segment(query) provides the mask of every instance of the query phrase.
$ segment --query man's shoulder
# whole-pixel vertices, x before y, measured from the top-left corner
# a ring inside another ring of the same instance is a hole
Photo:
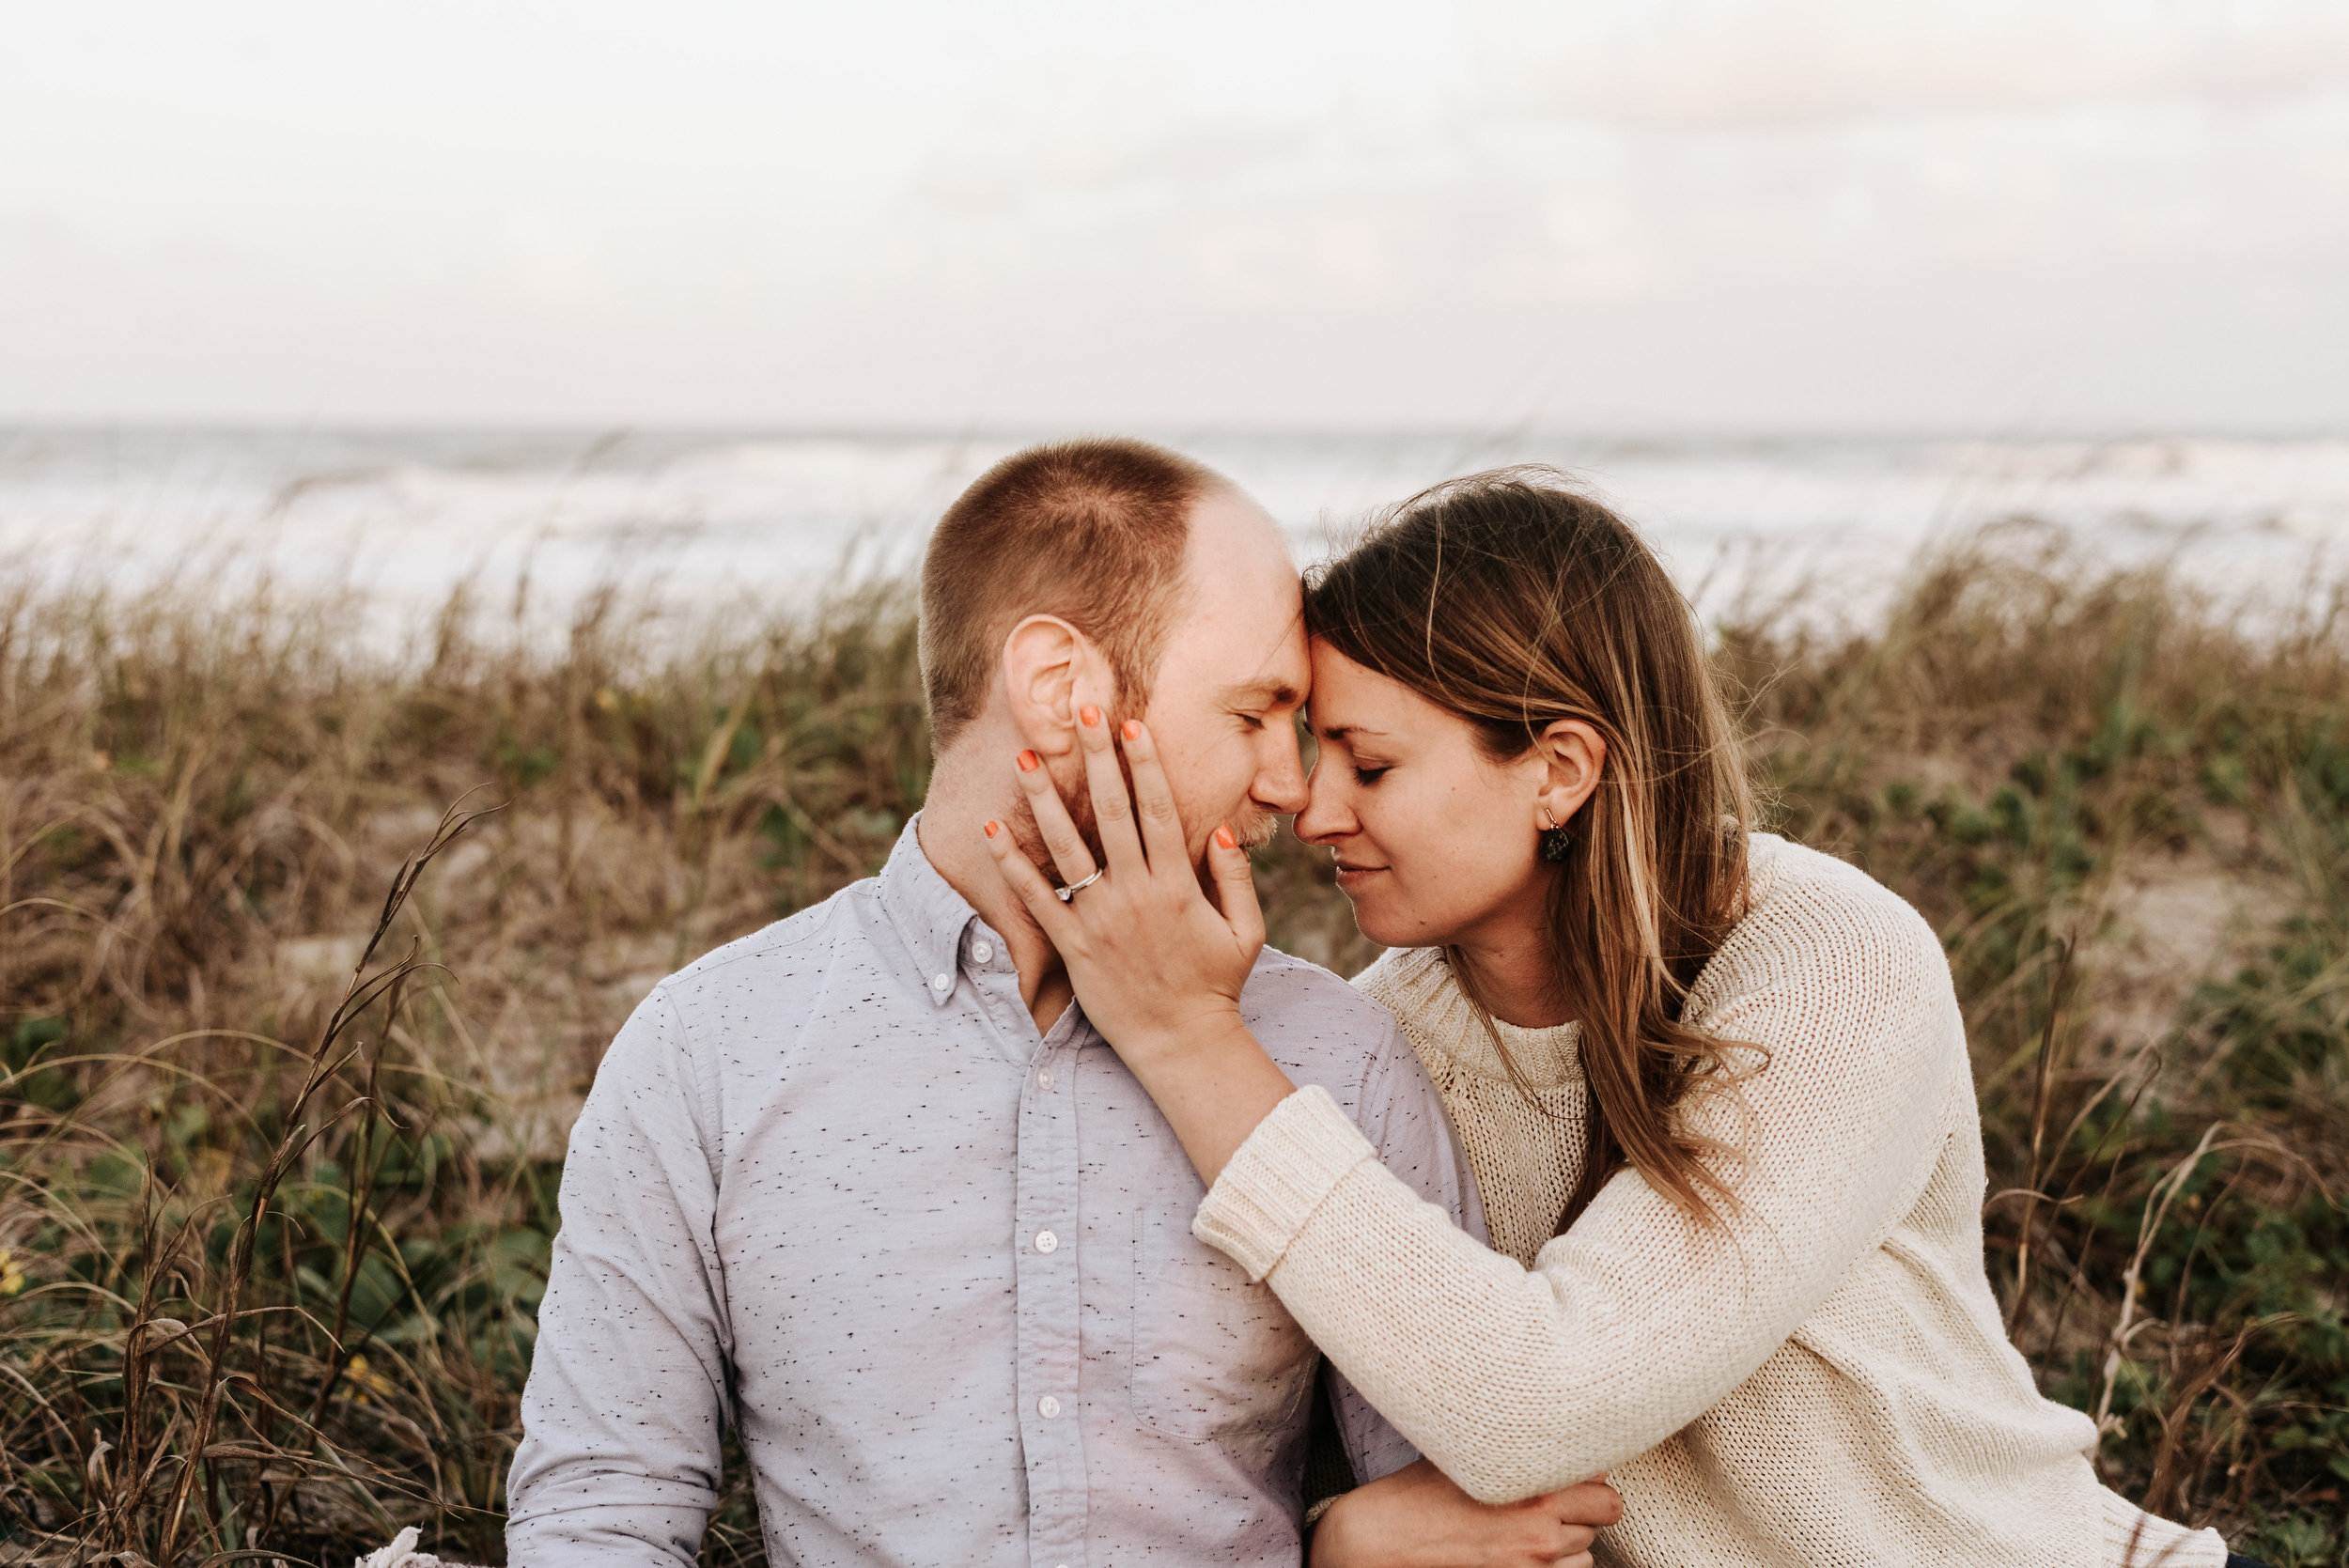
[[[865,878],[843,888],[824,900],[713,949],[663,979],[657,987],[680,1002],[751,986],[761,988],[821,979],[844,937],[865,930],[867,914],[878,912],[878,878]]]
[[[1310,961],[1267,947],[1260,955],[1241,999],[1244,1016],[1268,1051],[1281,1060],[1348,1062],[1360,1066],[1385,1049],[1393,1037],[1395,1019],[1384,1007],[1334,972]]]
[[[1364,1016],[1382,1015],[1384,1010],[1367,999],[1354,984],[1317,963],[1267,946],[1261,951],[1250,977],[1243,1000],[1253,1002],[1261,991],[1268,1003],[1310,1005],[1317,1009],[1347,1009]]]
[[[1480,1238],[1484,1221],[1439,1094],[1392,1012],[1361,988],[1320,966],[1268,949],[1261,956],[1242,999],[1244,1014],[1265,1049],[1300,1087],[1316,1086],[1326,1090],[1377,1147],[1388,1169],[1428,1200],[1447,1206]]]

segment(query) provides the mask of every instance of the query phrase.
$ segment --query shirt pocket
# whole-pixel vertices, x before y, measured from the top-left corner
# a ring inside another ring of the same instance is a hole
[[[1145,1426],[1179,1439],[1222,1441],[1287,1432],[1299,1421],[1316,1363],[1315,1347],[1268,1285],[1250,1281],[1240,1266],[1190,1235],[1188,1213],[1154,1212],[1146,1205],[1138,1217],[1132,1319],[1131,1389],[1136,1418]]]

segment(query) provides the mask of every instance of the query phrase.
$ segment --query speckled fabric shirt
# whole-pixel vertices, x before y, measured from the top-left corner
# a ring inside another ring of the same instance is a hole
[[[1318,1354],[1271,1292],[1190,1234],[1203,1190],[1170,1127],[1076,1007],[1039,1038],[1003,941],[926,861],[910,824],[879,877],[708,955],[659,986],[614,1039],[570,1140],[552,1270],[508,1489],[513,1566],[692,1563],[720,1480],[722,1421],[736,1421],[776,1562],[1078,1568],[1112,1564],[1298,1562],[1302,1452]],[[1435,1091],[1392,1017],[1326,970],[1268,950],[1242,999],[1252,1029],[1295,1080],[1328,1090],[1408,1185],[1481,1233],[1472,1183]],[[1416,1452],[1340,1381],[1340,1426],[1358,1476],[1374,1477],[1410,1462]]]

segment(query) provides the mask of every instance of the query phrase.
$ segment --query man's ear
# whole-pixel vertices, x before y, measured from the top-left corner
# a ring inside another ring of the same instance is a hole
[[[1019,621],[1005,637],[1002,662],[1010,712],[1015,727],[1029,746],[1049,759],[1074,753],[1078,707],[1088,702],[1101,704],[1101,661],[1089,641],[1072,626],[1055,616],[1037,614]]]
[[[1536,815],[1547,812],[1549,821],[1561,826],[1586,802],[1600,782],[1607,755],[1606,740],[1591,724],[1579,720],[1560,720],[1547,727],[1535,744],[1545,765],[1545,777],[1536,803]]]

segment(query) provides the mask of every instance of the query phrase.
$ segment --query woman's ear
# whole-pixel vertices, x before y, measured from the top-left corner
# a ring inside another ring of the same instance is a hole
[[[1023,619],[1009,631],[1003,646],[1003,668],[1009,708],[1014,726],[1029,746],[1049,759],[1073,753],[1078,706],[1094,698],[1096,656],[1089,642],[1076,629],[1055,616],[1037,614]]]
[[[1537,815],[1546,811],[1549,824],[1563,825],[1588,800],[1599,784],[1608,753],[1605,740],[1593,725],[1579,720],[1561,720],[1548,725],[1535,744],[1545,762],[1546,775],[1537,800]]]

